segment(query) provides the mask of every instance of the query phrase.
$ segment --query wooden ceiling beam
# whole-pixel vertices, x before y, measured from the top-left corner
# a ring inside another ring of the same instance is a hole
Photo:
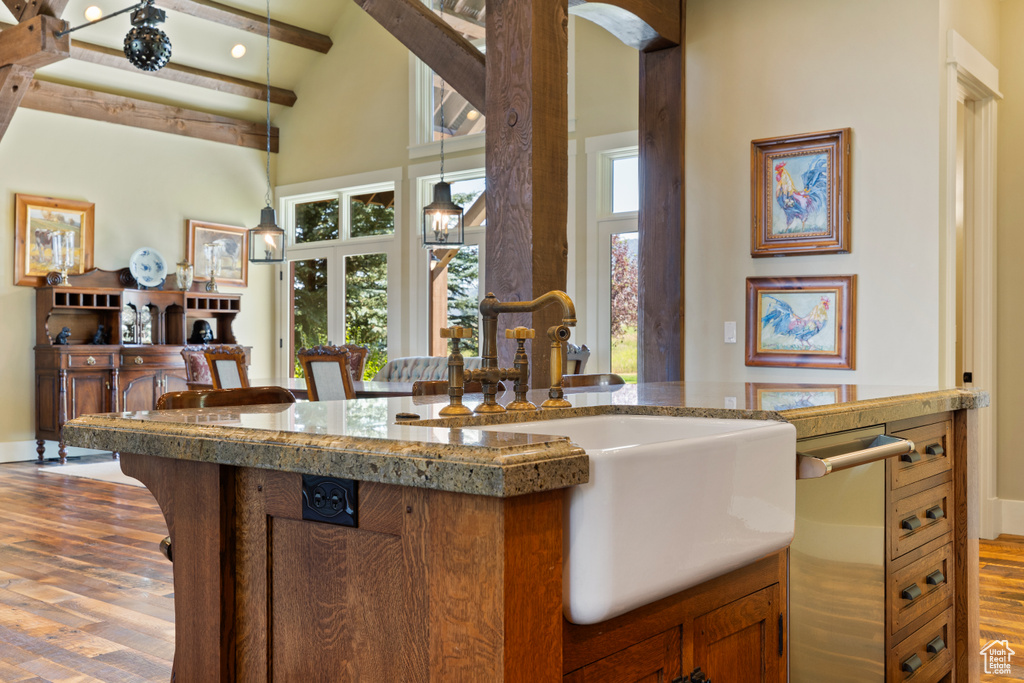
[[[604,28],[617,37],[625,44],[640,50],[660,49],[682,44],[682,2],[678,0],[602,0],[598,3],[585,0],[568,0],[570,14],[582,17]]]
[[[168,64],[160,70],[152,72],[141,71],[128,62],[123,51],[98,45],[75,41],[71,45],[71,57],[77,60],[89,62],[132,72],[196,86],[219,92],[265,101],[267,97],[266,85],[213,72],[173,63]],[[298,98],[293,91],[277,87],[270,86],[270,99],[272,103],[292,107]]]
[[[128,62],[122,50],[107,47],[78,40],[72,40],[70,50],[70,58],[120,69],[133,73],[160,78],[234,95],[265,101],[267,97],[267,88],[264,84],[171,62],[158,71],[152,72],[141,71]],[[291,107],[297,100],[297,96],[292,90],[271,86],[270,91],[271,103]],[[4,22],[0,22],[0,33],[15,26]]]
[[[485,25],[462,16],[455,14],[445,14],[443,18],[445,22],[452,26],[455,30],[462,34],[469,40],[478,39],[485,39],[486,33],[486,29]],[[439,10],[434,12],[439,15]]]
[[[39,15],[43,15],[60,18],[69,0],[2,0],[19,23]]]
[[[67,58],[70,53],[70,40],[68,36],[57,38],[53,34],[62,28],[63,24],[61,20],[48,16],[37,16],[0,31],[0,66],[19,65],[33,70]]]
[[[486,191],[479,195],[479,196],[469,208],[464,211],[464,224],[466,227],[479,226],[486,220]]]
[[[0,139],[2,139],[15,113],[28,90],[33,78],[34,70],[17,65],[0,67]]]
[[[264,122],[250,122],[112,94],[44,81],[33,80],[20,104],[26,108],[146,129],[256,149],[266,149],[266,128]],[[278,130],[275,126],[271,131],[271,152],[278,152]]]
[[[374,19],[447,82],[479,111],[485,114],[486,64],[484,55],[455,29],[435,15],[431,9],[417,0],[354,0]]]
[[[267,35],[267,20],[265,16],[249,12],[208,0],[160,0],[159,7],[166,10],[176,11],[234,28],[263,36]],[[271,19],[270,37],[275,40],[318,52],[326,54],[333,45],[331,37]]]

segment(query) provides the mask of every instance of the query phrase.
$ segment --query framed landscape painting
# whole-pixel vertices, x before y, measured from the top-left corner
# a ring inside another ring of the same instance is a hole
[[[845,253],[850,252],[850,155],[852,131],[847,128],[803,135],[755,140],[751,143],[752,222],[751,255],[755,257],[808,254]]]
[[[15,211],[15,284],[23,286],[40,286],[44,284],[47,274],[54,271],[52,244],[55,235],[59,233],[70,233],[74,245],[73,254],[73,266],[67,271],[69,275],[79,275],[93,268],[94,224],[94,203],[29,195],[16,194]]]
[[[746,366],[762,366],[849,369],[855,368],[855,343],[856,275],[779,278],[747,278]]]
[[[244,228],[189,219],[186,223],[186,250],[187,258],[194,266],[194,281],[199,282],[209,281],[210,264],[207,260],[205,245],[210,244],[215,246],[217,272],[215,276],[218,283],[243,287],[247,286],[248,258],[248,230]]]

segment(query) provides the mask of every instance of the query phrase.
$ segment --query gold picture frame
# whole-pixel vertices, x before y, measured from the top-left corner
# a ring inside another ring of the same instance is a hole
[[[45,284],[47,274],[56,270],[52,264],[51,241],[54,231],[69,231],[75,234],[74,265],[67,271],[69,275],[80,275],[92,269],[94,245],[94,204],[89,202],[31,195],[15,194],[15,285],[38,287]]]
[[[241,287],[247,287],[248,265],[248,232],[246,228],[190,219],[186,221],[186,250],[187,258],[194,268],[194,282],[205,282],[210,280],[203,245],[210,243],[221,244],[221,273],[216,276],[216,283]]]

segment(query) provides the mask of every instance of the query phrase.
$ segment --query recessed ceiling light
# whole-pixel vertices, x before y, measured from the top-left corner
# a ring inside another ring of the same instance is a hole
[[[237,59],[243,57],[246,53],[246,47],[242,44],[236,44],[231,50],[231,56]]]
[[[94,5],[89,7],[85,10],[84,15],[86,20],[91,22],[99,20],[103,17],[103,13],[102,9]]]
[[[478,111],[474,110],[470,110],[466,115],[466,118],[471,121],[475,121],[480,115]]]

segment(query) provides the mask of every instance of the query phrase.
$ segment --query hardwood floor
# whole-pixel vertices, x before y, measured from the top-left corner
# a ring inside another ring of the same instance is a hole
[[[146,489],[42,472],[35,463],[0,464],[0,680],[4,683],[169,682],[174,636],[172,569],[157,547],[167,531],[154,499]],[[983,681],[1024,680],[1024,536],[1001,536],[998,540],[981,542],[981,646],[992,640],[1008,640],[1014,652],[1012,676],[982,676]]]
[[[980,548],[981,648],[993,640],[1008,640],[1010,648],[1016,653],[1011,658],[1012,676],[982,675],[982,681],[1024,680],[1024,537],[1004,535],[993,541],[981,541]]]
[[[126,683],[170,680],[174,634],[172,566],[159,552],[158,543],[167,533],[163,519],[148,489],[39,472],[41,467],[30,462],[0,465],[0,681],[7,683],[96,681]]]

